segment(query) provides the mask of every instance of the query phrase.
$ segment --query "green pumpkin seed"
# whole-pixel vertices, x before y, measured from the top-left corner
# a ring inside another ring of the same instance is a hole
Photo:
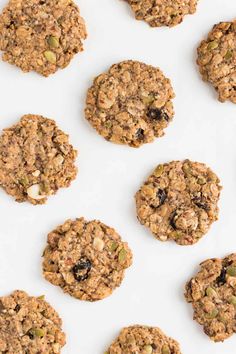
[[[164,169],[164,166],[161,164],[157,166],[154,172],[154,174],[156,177],[160,177],[163,173]]]
[[[51,48],[58,48],[59,46],[59,41],[57,37],[53,36],[49,36],[47,40],[48,44]]]
[[[153,353],[153,349],[151,345],[145,345],[143,349],[145,354],[152,354]]]
[[[219,45],[217,41],[211,41],[210,43],[209,41],[208,48],[209,50],[213,50],[217,48]]]
[[[162,348],[162,354],[171,354],[169,347],[166,345],[165,344]]]
[[[208,319],[214,319],[218,314],[219,312],[216,308],[214,309],[209,313],[208,313],[204,316]]]
[[[233,277],[235,277],[236,275],[236,266],[231,266],[227,268],[227,274]]]
[[[40,338],[44,337],[45,333],[45,331],[43,329],[39,328],[33,328],[28,332],[35,337],[40,337]]]
[[[48,62],[53,63],[51,64],[55,64],[57,59],[56,58],[56,54],[54,52],[50,51],[46,51],[45,50],[44,55]]]
[[[118,248],[118,243],[116,242],[111,242],[110,246],[110,250],[113,252],[117,250],[116,249]]]
[[[236,296],[232,296],[229,300],[229,303],[235,306],[236,306]]]
[[[223,57],[227,60],[231,59],[233,55],[233,51],[232,50],[228,50],[225,56]]]
[[[126,260],[127,254],[126,250],[123,248],[122,248],[119,253],[118,257],[118,261],[121,263],[122,263]]]
[[[210,297],[214,297],[217,296],[217,292],[211,287],[208,287],[206,290],[206,295]]]

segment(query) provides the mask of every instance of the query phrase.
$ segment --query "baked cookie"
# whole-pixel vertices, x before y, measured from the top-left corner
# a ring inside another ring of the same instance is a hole
[[[87,36],[84,20],[81,18],[78,6],[71,0],[10,0],[0,16],[0,48],[4,53],[2,59],[19,67],[25,72],[34,71],[45,76],[55,73],[60,68],[64,68],[68,65],[75,54],[83,50],[83,41]]]
[[[63,333],[61,328],[62,322],[56,311],[45,301],[43,296],[37,297],[32,297],[23,291],[14,291],[11,295],[0,298],[0,353],[15,354],[33,354],[37,353],[50,354],[56,354],[60,353],[61,349],[65,344],[65,334]]]
[[[236,20],[232,22],[223,22],[214,26],[212,30],[208,35],[207,39],[202,41],[198,49],[198,55],[197,62],[201,74],[204,81],[210,82],[214,87],[218,93],[219,101],[224,102],[228,100],[236,104]]]
[[[126,144],[133,147],[138,147],[142,144],[152,142],[155,137],[160,137],[164,135],[164,130],[172,119],[174,114],[172,100],[175,96],[169,79],[167,79],[159,69],[149,65],[139,62],[130,60],[113,65],[107,73],[102,74],[95,79],[92,87],[88,90],[85,113],[87,119],[96,130],[101,135],[107,140],[119,144]]]
[[[84,218],[80,218],[73,221],[68,219],[63,225],[59,226],[48,235],[48,244],[44,251],[43,272],[45,278],[53,284],[61,287],[65,293],[69,293],[73,297],[83,300],[92,301],[100,300],[110,295],[121,283],[123,279],[125,269],[131,265],[132,261],[132,254],[127,243],[123,242],[115,230],[96,220],[87,222]]]
[[[140,223],[149,228],[156,238],[162,241],[172,240],[181,245],[191,245],[195,243],[209,230],[210,226],[218,217],[218,208],[217,203],[219,199],[221,187],[218,178],[205,164],[201,163],[185,160],[183,161],[174,161],[156,166],[156,168],[136,194],[136,199],[137,215]]]
[[[144,354],[181,354],[180,348],[178,342],[167,336],[157,327],[151,327],[138,325],[134,325],[129,327],[123,328],[118,337],[111,345],[105,354]]]
[[[5,129],[0,137],[0,185],[6,192],[14,197],[16,201],[21,202],[28,201],[33,204],[42,204],[46,202],[48,196],[56,193],[59,188],[68,187],[73,179],[75,179],[77,173],[77,169],[74,165],[77,153],[69,143],[68,136],[57,127],[55,121],[36,115],[24,115],[18,123],[7,129]]]
[[[200,264],[200,271],[186,285],[186,291],[185,295],[187,302],[192,303],[194,311],[194,319],[203,326],[204,332],[215,342],[223,341],[236,332],[236,254],[232,254],[222,259],[210,259],[205,261]]]
[[[136,20],[143,20],[147,22],[151,27],[157,27],[166,26],[171,27],[177,25],[183,21],[184,16],[190,14],[195,14],[198,0],[144,0],[126,0],[130,5],[135,14]]]

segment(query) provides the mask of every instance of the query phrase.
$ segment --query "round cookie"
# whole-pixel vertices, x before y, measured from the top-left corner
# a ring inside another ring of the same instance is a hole
[[[157,327],[151,327],[138,325],[134,325],[129,327],[123,328],[116,340],[113,342],[109,348],[104,354],[155,354],[181,354],[180,348],[178,342],[167,336]]]
[[[21,202],[28,201],[33,204],[42,204],[46,202],[48,196],[56,193],[59,188],[68,187],[73,179],[75,179],[77,173],[77,169],[74,165],[77,153],[69,143],[68,136],[57,127],[55,121],[36,115],[24,115],[18,123],[7,129],[5,129],[0,137],[0,186],[9,194],[14,197],[16,201]]]
[[[88,90],[85,113],[87,119],[96,130],[101,135],[107,140],[115,143],[128,145],[132,147],[138,147],[142,144],[152,142],[155,137],[160,137],[164,135],[164,130],[172,119],[174,114],[172,100],[175,96],[169,79],[167,79],[159,69],[149,65],[139,62],[130,60],[113,65],[108,72],[100,75],[95,79],[92,87]]]
[[[201,74],[204,81],[210,82],[214,87],[218,93],[218,97],[219,101],[224,102],[228,100],[236,104],[236,20],[232,22],[223,22],[214,26],[212,30],[208,35],[207,39],[202,41],[198,49],[198,55],[197,62]]]
[[[156,238],[162,241],[172,240],[181,245],[191,245],[195,243],[209,230],[210,226],[218,217],[218,208],[217,203],[219,199],[221,187],[218,178],[205,164],[201,163],[185,160],[183,161],[174,161],[160,165],[156,168],[136,194],[136,201],[137,215],[140,223],[149,228]]]
[[[45,76],[55,73],[60,68],[64,68],[68,65],[75,54],[83,50],[83,41],[87,36],[85,24],[83,18],[81,18],[78,6],[71,0],[49,0],[45,1],[37,0],[10,0],[0,16],[0,48],[4,53],[2,59],[19,67],[25,72],[34,71]]]
[[[131,265],[132,261],[132,254],[127,243],[123,242],[115,230],[98,221],[86,221],[83,217],[73,221],[68,219],[64,224],[59,226],[48,235],[48,244],[44,251],[43,272],[45,278],[53,284],[61,287],[65,293],[69,293],[73,297],[83,300],[92,301],[100,300],[110,295],[121,283],[123,279],[125,269]]]
[[[65,334],[63,333],[61,328],[62,322],[56,311],[45,301],[43,296],[39,297],[32,297],[23,291],[14,291],[11,295],[0,298],[0,353],[17,354],[24,353],[33,354],[37,353],[52,354],[56,354],[60,353],[61,349],[65,344]]]
[[[183,21],[184,16],[190,14],[195,14],[198,0],[159,0],[155,1],[151,0],[126,0],[130,5],[135,14],[136,20],[143,20],[147,22],[151,27],[157,27],[166,26],[171,27],[177,25]]]
[[[222,259],[210,259],[201,263],[199,272],[186,285],[186,291],[185,295],[187,302],[192,303],[194,314],[194,318],[199,324],[203,326],[204,332],[215,342],[223,341],[236,332],[236,254],[232,254]]]

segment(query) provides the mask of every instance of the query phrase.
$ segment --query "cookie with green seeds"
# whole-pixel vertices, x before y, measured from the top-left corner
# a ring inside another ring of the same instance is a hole
[[[207,81],[213,85],[218,94],[218,98],[220,102],[230,101],[236,104],[236,19],[232,22],[222,22],[214,26],[208,35],[206,39],[202,41],[198,48],[198,55],[197,62],[201,74],[204,81]]]
[[[67,220],[64,224],[59,226],[48,235],[47,245],[44,252],[43,271],[44,277],[53,284],[61,287],[63,291],[78,299],[90,301],[100,300],[110,295],[121,283],[124,277],[125,269],[131,265],[132,261],[132,253],[126,242],[123,242],[118,233],[112,228],[96,220],[90,221],[86,221],[83,217],[75,220]]]
[[[195,14],[198,0],[159,0],[155,1],[151,0],[126,0],[130,5],[135,14],[136,20],[143,20],[148,23],[152,27],[158,27],[165,26],[172,27],[177,25],[183,21],[184,16],[191,14]]]
[[[44,204],[49,196],[53,195],[61,188],[68,187],[75,178],[77,174],[77,168],[75,163],[77,152],[69,142],[69,136],[58,128],[55,121],[38,115],[29,114],[22,117],[19,122],[8,128],[4,129],[0,137],[0,186],[10,195],[14,197],[17,202],[23,202],[27,201],[34,205],[39,204]]]
[[[173,161],[169,163],[158,165],[153,172],[144,183],[136,194],[136,207],[138,220],[150,230],[156,238],[162,241],[172,240],[181,245],[191,245],[199,241],[202,236],[207,233],[212,223],[217,220],[219,211],[218,204],[221,188],[219,179],[211,169],[202,163],[186,160],[182,161]]]
[[[139,325],[134,325],[122,329],[119,335],[110,346],[104,354],[168,354],[181,354],[180,346],[177,341],[165,335],[159,328],[155,327],[151,327]]]
[[[223,341],[236,332],[236,254],[232,254],[222,259],[215,258],[206,260],[200,264],[200,269],[196,275],[187,282],[185,290],[185,297],[187,302],[191,303],[194,311],[194,318],[199,324],[203,326],[204,331],[213,341],[218,342]]]
[[[37,297],[29,296],[26,292],[17,290],[8,296],[0,297],[0,353],[17,354],[29,353],[30,354],[38,353],[51,354],[59,354],[62,348],[65,344],[65,335],[61,328],[62,322],[56,311],[44,300],[44,296]]]
[[[175,95],[170,80],[166,78],[159,68],[136,61],[129,60],[113,65],[107,72],[100,75],[95,79],[87,94],[85,114],[86,118],[89,122],[97,131],[101,135],[107,140],[119,144],[124,144],[133,147],[138,147],[146,143],[150,143],[156,138],[163,136],[165,129],[173,119],[174,113],[172,100]]]
[[[68,65],[75,54],[83,50],[83,42],[87,36],[85,24],[78,7],[72,0],[49,0],[45,1],[37,0],[10,0],[0,16],[0,49],[3,53],[2,59],[21,68],[24,72],[35,71],[40,74],[46,76],[54,73],[60,68],[64,68]]]

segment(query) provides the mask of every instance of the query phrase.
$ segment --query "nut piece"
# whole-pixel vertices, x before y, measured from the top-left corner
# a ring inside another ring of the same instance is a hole
[[[104,245],[105,245],[103,240],[101,238],[97,237],[95,237],[93,243],[94,248],[99,251],[102,251],[104,247]]]
[[[27,189],[27,193],[29,197],[33,199],[38,200],[46,198],[46,195],[41,195],[40,192],[40,188],[39,184],[36,184],[31,186]]]

